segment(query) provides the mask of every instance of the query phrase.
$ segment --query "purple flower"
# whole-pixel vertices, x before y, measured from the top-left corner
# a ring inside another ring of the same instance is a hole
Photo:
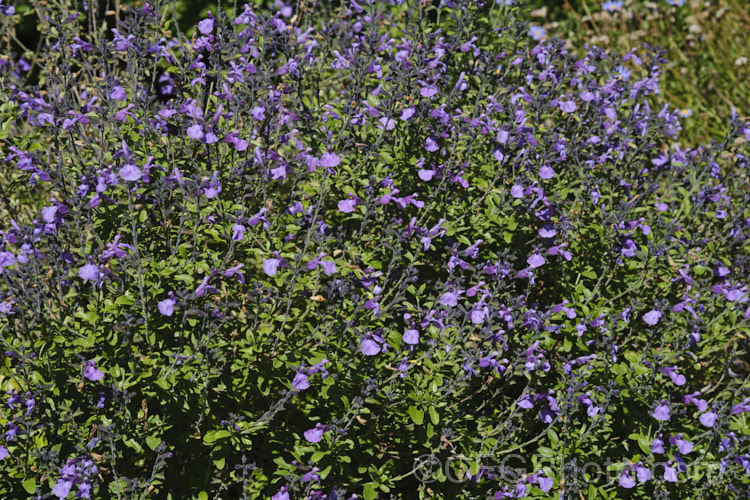
[[[470,318],[473,324],[483,324],[486,316],[487,316],[487,312],[486,308],[482,307],[475,307],[471,309]]]
[[[136,181],[140,179],[142,175],[142,173],[136,165],[132,164],[125,164],[119,171],[119,176],[123,179],[127,181]]]
[[[540,476],[537,480],[539,484],[539,488],[543,491],[542,492],[546,493],[550,491],[554,483],[554,479],[544,476]]]
[[[127,97],[127,95],[123,88],[119,86],[115,86],[110,93],[109,97],[114,100],[121,101],[125,100]]]
[[[356,205],[356,200],[350,199],[345,199],[347,200],[342,200],[338,202],[337,206],[340,211],[345,213],[349,213],[353,212]]]
[[[246,228],[238,219],[238,222],[233,226],[232,231],[232,237],[231,237],[233,241],[241,241],[244,239],[244,235]]]
[[[214,171],[211,179],[208,186],[202,190],[207,199],[211,199],[215,197],[222,191],[222,187],[220,182],[218,178],[218,171]],[[205,177],[201,180],[204,181],[208,179]]]
[[[623,473],[620,478],[619,483],[623,488],[625,488],[629,489],[634,487],[636,483],[634,479],[632,478],[628,472],[623,472]]]
[[[163,300],[158,303],[158,308],[161,314],[165,316],[172,316],[174,312],[174,307],[177,301],[172,298],[168,298]]]
[[[666,402],[662,401],[656,408],[651,415],[656,419],[662,421],[669,420],[670,416],[670,412],[668,404]]]
[[[417,330],[413,329],[409,329],[404,332],[402,337],[403,341],[407,344],[413,345],[418,343],[419,339],[419,334]]]
[[[435,174],[435,170],[421,169],[418,172],[418,177],[424,181],[431,181]]]
[[[643,318],[646,323],[647,324],[652,326],[658,323],[662,315],[661,311],[656,310],[652,310],[645,314]]]
[[[518,199],[523,197],[524,191],[523,187],[517,184],[514,184],[511,188],[510,193],[513,198]]]
[[[59,209],[56,205],[50,205],[52,206],[45,207],[41,209],[43,220],[50,224],[55,222],[56,215]]]
[[[453,292],[448,291],[448,292],[443,293],[439,300],[440,304],[447,307],[454,307],[458,304],[457,297],[457,293]]]
[[[362,341],[360,348],[363,354],[370,356],[377,355],[382,350],[379,344],[370,338],[367,338]]]
[[[0,460],[5,459],[9,454],[8,450],[5,447],[1,446],[0,447]]]
[[[644,482],[648,481],[651,477],[651,472],[648,468],[640,466],[636,466],[636,474],[639,482],[643,483]]]
[[[241,284],[245,285],[245,281],[244,274],[239,270],[244,267],[244,264],[239,264],[227,269],[224,273],[225,277],[231,278],[236,275],[237,277],[237,281]]]
[[[4,252],[0,252],[0,272],[4,267],[9,267],[16,263],[16,258],[14,254],[5,250]]]
[[[69,494],[73,483],[69,480],[60,479],[52,489],[52,493],[57,497],[61,499],[65,499]]]
[[[540,228],[538,232],[541,237],[544,238],[553,238],[557,233],[557,232],[551,224],[547,224]]]
[[[681,386],[686,383],[686,377],[678,373],[677,367],[667,367],[663,369],[663,373],[667,374],[675,385]]]
[[[561,110],[565,113],[571,113],[577,110],[577,106],[575,102],[571,100],[567,100],[563,101],[560,101],[559,106]]]
[[[658,437],[653,440],[651,445],[650,450],[653,453],[665,453],[664,446],[663,448],[664,442],[660,437]]]
[[[287,487],[283,486],[276,494],[271,497],[271,500],[290,500]]]
[[[539,171],[539,175],[541,178],[546,180],[551,178],[554,177],[555,173],[553,169],[546,165],[542,167],[541,167]]]
[[[311,443],[315,443],[319,442],[322,438],[326,428],[326,426],[321,424],[316,424],[315,427],[304,432],[304,436],[307,441]]]
[[[333,275],[336,271],[336,266],[335,262],[329,261],[321,261],[321,266],[323,267],[324,273],[328,276],[329,276]]]
[[[713,427],[717,418],[717,414],[716,413],[712,411],[713,412],[709,412],[702,414],[699,418],[701,424],[707,427]]]
[[[400,119],[404,121],[408,121],[415,113],[415,109],[410,107],[406,108],[401,112]]]
[[[254,120],[259,121],[263,121],[265,118],[265,108],[261,106],[256,106],[250,111],[250,115]]]
[[[672,482],[677,482],[678,479],[676,470],[673,467],[665,466],[664,473],[664,477],[665,481]]]
[[[101,380],[104,376],[104,373],[96,367],[94,361],[88,361],[84,370],[84,376],[90,380],[95,381]]]
[[[433,96],[438,93],[439,90],[437,86],[433,85],[425,85],[427,86],[423,86],[420,90],[420,95],[421,95],[426,98],[429,98]]]
[[[340,159],[335,153],[329,152],[325,152],[322,156],[320,160],[319,166],[324,167],[330,168],[338,166],[340,163]]]
[[[527,260],[528,265],[533,269],[533,268],[537,268],[545,264],[547,262],[546,261],[543,256],[537,253],[531,255]]]
[[[199,124],[195,124],[187,129],[187,134],[191,139],[198,140],[202,140],[204,137],[204,133],[202,128]]]
[[[270,258],[264,260],[262,265],[265,273],[269,276],[274,276],[277,272],[278,267],[280,264],[280,259],[276,258]]]
[[[526,394],[524,395],[523,395],[519,401],[518,406],[525,409],[533,409],[534,405],[534,401],[530,394]]]
[[[292,382],[292,388],[299,390],[303,390],[309,388],[311,385],[308,379],[307,375],[299,371],[295,376]]]
[[[81,267],[78,272],[78,276],[85,281],[97,281],[100,277],[101,274],[99,268],[94,264],[88,264]]]
[[[693,450],[694,446],[691,442],[681,439],[677,439],[676,443],[678,448],[679,452],[684,455],[688,454]]]
[[[428,152],[433,152],[438,150],[438,145],[435,139],[431,136],[426,139],[425,148]]]
[[[208,34],[212,32],[214,27],[214,20],[210,18],[209,19],[205,19],[199,22],[198,25],[198,30],[203,34]]]

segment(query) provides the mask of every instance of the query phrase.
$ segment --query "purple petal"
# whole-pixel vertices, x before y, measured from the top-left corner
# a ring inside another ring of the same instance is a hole
[[[419,334],[417,330],[413,329],[410,329],[405,331],[402,338],[405,343],[412,345],[419,343]]]
[[[95,367],[95,363],[93,361],[89,361],[86,365],[84,372],[84,376],[90,380],[95,381],[101,380],[104,376],[103,372]]]
[[[543,179],[548,179],[553,178],[555,174],[554,170],[550,167],[546,165],[539,169],[539,176]]]
[[[547,262],[546,261],[543,256],[540,255],[535,253],[527,259],[527,261],[528,265],[532,268],[537,268],[545,264]]]
[[[659,321],[661,317],[662,313],[660,311],[656,310],[651,310],[651,311],[645,314],[643,318],[646,323],[651,326],[656,325]]]
[[[669,420],[670,414],[669,406],[663,403],[656,408],[652,414],[653,417],[658,420],[663,421]]]
[[[362,341],[361,347],[361,351],[366,355],[371,356],[376,355],[380,352],[381,348],[374,340],[370,339],[366,339]]]
[[[717,414],[714,412],[709,412],[702,414],[699,418],[701,424],[707,427],[713,427],[717,418]]]
[[[338,166],[340,163],[340,158],[334,153],[325,152],[322,156],[320,160],[319,166],[326,167],[330,168]]]
[[[191,139],[198,140],[202,140],[204,137],[204,133],[202,128],[199,124],[195,124],[187,129],[187,134]]]
[[[297,373],[292,382],[292,387],[298,390],[303,390],[309,388],[311,385],[306,374],[300,372]]]
[[[353,212],[356,205],[356,201],[351,199],[345,199],[347,200],[342,200],[338,202],[338,209],[342,212],[346,213],[350,213]]]
[[[163,300],[158,303],[158,308],[161,314],[165,316],[171,316],[174,312],[174,307],[177,302],[173,299],[168,298],[168,299]]]
[[[96,265],[92,264],[88,264],[83,266],[79,270],[78,275],[81,279],[91,281],[95,281],[99,279],[100,273],[99,269]]]
[[[458,303],[457,298],[457,294],[453,292],[445,292],[439,299],[440,304],[447,307],[455,307]]]
[[[308,430],[304,432],[304,436],[307,441],[311,443],[315,443],[320,442],[322,438],[324,433],[324,429],[316,426],[316,427]]]
[[[620,476],[619,484],[624,488],[625,488],[629,489],[634,487],[635,485],[635,480],[627,473],[623,473],[621,477]]]
[[[214,23],[213,19],[208,18],[210,19],[205,19],[199,22],[198,25],[198,30],[203,34],[208,34],[212,32],[214,27]]]
[[[140,179],[142,175],[141,171],[136,165],[132,164],[125,164],[119,171],[119,176],[127,181],[136,181]]]
[[[263,264],[263,269],[265,273],[269,276],[274,276],[277,272],[278,267],[280,263],[280,259],[274,258],[264,259]]]

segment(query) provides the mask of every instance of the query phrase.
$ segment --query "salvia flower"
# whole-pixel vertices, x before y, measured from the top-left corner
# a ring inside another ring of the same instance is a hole
[[[172,293],[173,292],[169,292],[170,297],[159,302],[158,305],[158,309],[161,314],[165,316],[172,316],[174,312],[174,308],[176,304],[176,301]]]
[[[299,390],[303,390],[309,388],[311,384],[308,379],[307,375],[299,371],[295,376],[292,382],[292,388]]]
[[[100,279],[101,273],[99,267],[94,264],[86,264],[80,268],[78,272],[78,276],[85,281],[96,281]]]
[[[662,315],[662,313],[658,310],[654,309],[645,314],[643,318],[645,323],[651,326],[656,325],[659,321]]]
[[[304,436],[307,441],[311,443],[315,443],[320,442],[327,428],[327,426],[319,423],[314,426],[315,427],[304,432]]]
[[[104,377],[104,373],[96,367],[94,361],[87,361],[84,371],[84,376],[92,381],[96,381],[100,380]]]
[[[655,409],[652,413],[653,417],[658,420],[663,421],[669,420],[670,416],[670,411],[669,406],[666,402],[662,400],[662,401]]]

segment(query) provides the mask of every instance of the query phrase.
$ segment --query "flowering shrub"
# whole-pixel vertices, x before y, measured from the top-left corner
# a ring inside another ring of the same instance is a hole
[[[190,37],[175,30],[168,3],[145,3],[122,14],[119,24],[104,32],[97,6],[44,5],[40,22],[46,66],[31,68],[18,53],[2,64],[4,172],[22,173],[40,206],[4,219],[0,236],[0,326],[4,347],[0,492],[7,498],[413,498],[432,495],[444,498],[727,497],[749,491],[748,288],[750,218],[747,153],[750,128],[734,116],[723,141],[687,149],[667,145],[681,130],[679,112],[657,104],[662,57],[650,48],[613,56],[595,48],[576,60],[557,39],[537,41],[513,3],[446,1],[439,3],[350,1],[338,7],[315,1],[266,13],[247,6],[206,16]]]

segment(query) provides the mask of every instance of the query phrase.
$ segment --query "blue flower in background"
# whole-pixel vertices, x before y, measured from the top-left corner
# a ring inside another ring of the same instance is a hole
[[[633,71],[624,66],[621,65],[616,68],[615,69],[615,74],[617,79],[620,80],[627,81],[631,75]]]
[[[604,11],[610,12],[614,12],[622,8],[624,3],[623,0],[608,0],[601,3],[601,6]]]
[[[685,1],[686,0],[666,0],[668,5],[675,6],[679,6],[677,7],[684,5]]]
[[[690,108],[681,108],[683,109],[678,109],[677,112],[678,116],[685,118],[692,116],[693,112]]]
[[[539,26],[532,26],[529,30],[529,35],[533,39],[537,41],[541,40],[546,34],[546,30],[543,27]]]

